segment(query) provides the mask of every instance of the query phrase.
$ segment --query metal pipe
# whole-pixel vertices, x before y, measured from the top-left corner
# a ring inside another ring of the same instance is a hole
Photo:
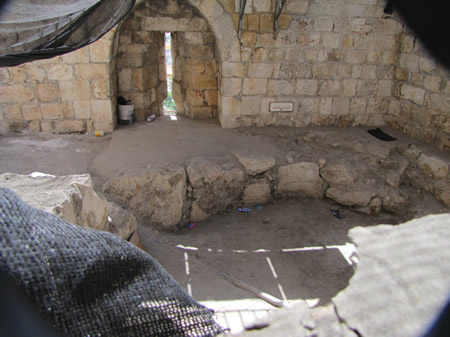
[[[282,11],[287,1],[288,0],[281,0],[281,3],[280,0],[276,0],[275,10],[274,17],[274,39],[277,39],[278,31],[278,21]]]
[[[247,1],[248,0],[240,0],[240,12],[239,17],[238,32],[238,36],[239,40],[241,39],[242,35],[242,21],[244,14]]]

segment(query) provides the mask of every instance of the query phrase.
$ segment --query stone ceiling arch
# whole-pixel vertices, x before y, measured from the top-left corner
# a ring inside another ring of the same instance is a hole
[[[219,52],[220,61],[225,62],[240,61],[240,47],[236,32],[234,28],[233,20],[231,16],[222,6],[217,0],[186,0],[189,4],[198,9],[203,16],[208,22],[216,38],[217,47]]]

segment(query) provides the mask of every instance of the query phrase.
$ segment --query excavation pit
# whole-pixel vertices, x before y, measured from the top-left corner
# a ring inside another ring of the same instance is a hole
[[[382,129],[398,139],[394,142],[382,142],[367,133],[367,128],[295,128],[275,127],[263,128],[221,129],[215,121],[194,121],[180,117],[176,122],[164,116],[149,124],[137,123],[119,128],[114,134],[99,138],[77,135],[24,135],[1,138],[2,159],[0,171],[28,174],[36,170],[60,176],[86,172],[91,173],[97,192],[105,186],[106,197],[134,213],[138,219],[138,230],[143,248],[158,260],[195,299],[214,305],[222,303],[244,303],[239,301],[257,301],[259,306],[263,302],[259,297],[229,281],[222,273],[282,300],[306,299],[324,306],[349,284],[355,268],[352,241],[347,234],[351,228],[385,224],[396,224],[429,214],[449,212],[438,198],[445,201],[448,173],[448,155],[390,129]],[[128,183],[137,177],[136,171],[151,177],[129,190],[128,202],[137,194],[143,198],[134,203],[121,203],[121,194],[107,190],[113,179],[127,176]],[[249,196],[248,187],[253,185],[263,186],[265,200],[244,202]],[[166,204],[171,207],[179,202],[179,213],[154,208],[159,204],[165,206],[164,195],[181,196]],[[178,215],[167,228],[163,222],[152,221],[155,214]],[[204,211],[205,221],[191,219],[196,206]],[[289,181],[280,185],[280,173],[287,174],[303,181]],[[345,217],[340,219],[330,211],[341,208]],[[237,207],[252,208],[250,213],[237,212]],[[207,169],[189,170],[190,165],[198,168],[200,162]],[[264,306],[253,315],[261,315],[268,308]],[[218,183],[215,179],[223,176],[222,171],[228,178]],[[193,221],[196,225],[191,229],[185,227]],[[361,196],[370,195],[369,201],[363,201]],[[403,202],[397,207],[392,207],[398,199]],[[328,191],[333,188],[342,192],[335,194]],[[378,198],[381,202],[365,207]],[[210,179],[202,177],[201,172],[207,174]]]

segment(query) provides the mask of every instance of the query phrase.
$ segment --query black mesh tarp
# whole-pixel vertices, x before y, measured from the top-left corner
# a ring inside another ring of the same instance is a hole
[[[0,3],[0,66],[12,66],[38,59],[54,57],[77,49],[95,41],[117,24],[134,6],[135,0],[7,0]]]
[[[220,328],[213,319],[211,311],[195,302],[169,274],[156,261],[143,251],[112,234],[89,229],[68,223],[51,214],[34,208],[24,203],[10,190],[0,188],[0,272],[9,276],[24,290],[42,316],[43,320],[47,320],[63,336],[109,336],[113,337],[132,336],[213,336],[220,332]]]

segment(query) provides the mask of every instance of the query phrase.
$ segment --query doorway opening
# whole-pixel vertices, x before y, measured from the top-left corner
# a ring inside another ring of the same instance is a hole
[[[173,69],[172,46],[172,38],[170,32],[165,32],[164,38],[165,44],[164,52],[165,54],[165,62],[167,90],[167,96],[163,102],[163,107],[164,115],[170,116],[171,118],[176,120],[176,112],[177,110],[175,101],[173,98],[173,91],[172,87],[173,81],[173,75],[174,69]]]

